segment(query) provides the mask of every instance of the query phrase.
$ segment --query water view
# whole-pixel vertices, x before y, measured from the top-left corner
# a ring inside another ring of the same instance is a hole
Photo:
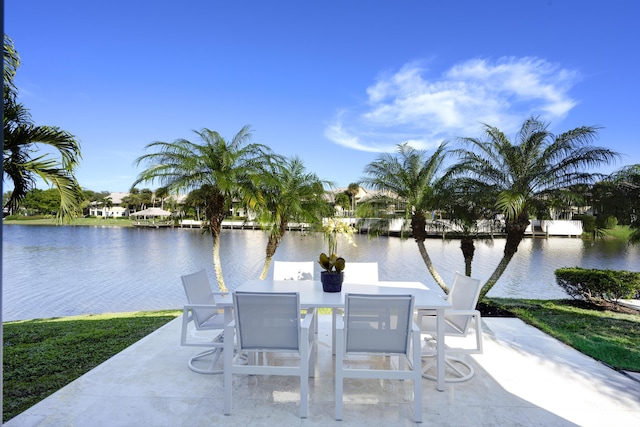
[[[72,227],[4,225],[3,232],[3,321],[75,315],[80,314],[181,308],[185,300],[179,276],[203,268],[207,269],[211,282],[215,284],[212,262],[212,238],[195,229],[179,229],[153,230],[125,228]],[[640,267],[640,245],[632,246],[616,241],[586,241],[576,238],[525,239],[504,275],[491,291],[488,296],[554,299],[566,297],[564,293],[555,283],[554,270],[561,267],[605,268],[638,271]],[[379,280],[402,280],[421,281],[429,286],[437,286],[426,270],[414,241],[390,237],[370,239],[365,235],[356,235],[357,248],[340,241],[338,251],[349,261],[379,261]],[[258,278],[262,267],[267,237],[262,231],[224,230],[222,236],[222,258],[224,276],[228,287],[233,288],[248,279]],[[295,261],[314,260],[326,249],[321,235],[308,235],[292,232],[287,234],[274,259]],[[429,254],[443,279],[450,282],[455,271],[465,271],[459,241],[427,240]],[[485,281],[490,276],[502,255],[504,240],[477,241],[472,275]],[[316,264],[316,277],[320,270]]]

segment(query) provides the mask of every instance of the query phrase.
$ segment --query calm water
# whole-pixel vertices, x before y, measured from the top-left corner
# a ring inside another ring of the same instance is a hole
[[[213,284],[212,239],[198,230],[181,229],[151,230],[124,228],[63,227],[4,225],[3,232],[3,321],[94,313],[180,308],[186,302],[179,276],[206,267]],[[490,292],[489,296],[536,298],[561,298],[566,296],[555,283],[553,271],[561,267],[607,268],[640,271],[640,247],[606,241],[587,242],[574,238],[551,238],[523,240],[516,256],[501,279]],[[435,286],[420,257],[415,242],[392,237],[369,240],[366,235],[357,235],[357,248],[340,241],[339,252],[349,261],[378,261],[380,280],[412,280]],[[223,272],[228,287],[233,288],[245,280],[257,278],[261,271],[267,238],[261,231],[224,230],[222,237],[222,252]],[[444,280],[451,281],[455,271],[465,271],[459,241],[445,241],[434,239],[427,241],[427,248],[436,267]],[[274,257],[279,260],[314,260],[325,247],[321,236],[288,233]],[[504,245],[503,240],[477,242],[472,276],[487,280],[500,259]]]

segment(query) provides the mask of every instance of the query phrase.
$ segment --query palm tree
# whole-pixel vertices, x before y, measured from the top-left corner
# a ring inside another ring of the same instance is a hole
[[[296,157],[273,164],[273,170],[271,174],[264,174],[257,191],[260,196],[255,198],[261,201],[254,209],[258,215],[258,220],[266,230],[269,236],[267,244],[264,265],[260,277],[261,281],[266,278],[274,255],[287,230],[288,222],[313,223],[320,222],[322,217],[329,214],[329,206],[324,198],[325,186],[332,186],[330,182],[320,180],[315,174],[306,172],[302,160]]]
[[[349,195],[345,192],[340,192],[334,195],[334,207],[338,207],[342,209],[343,210],[350,210],[351,201],[350,200]]]
[[[601,175],[587,172],[588,168],[610,163],[620,155],[608,149],[589,145],[597,136],[598,127],[582,126],[554,136],[548,129],[548,125],[535,118],[528,118],[516,135],[516,143],[512,143],[500,129],[484,124],[484,138],[458,138],[470,148],[456,150],[460,160],[452,169],[452,173],[462,178],[465,188],[474,193],[496,200],[494,207],[506,217],[506,239],[503,257],[493,273],[481,290],[480,301],[502,275],[518,248],[529,222],[529,213],[543,215],[550,202],[566,195],[575,184],[591,183]]]
[[[244,126],[229,143],[215,131],[205,128],[200,131],[194,131],[202,143],[197,143],[184,139],[167,142],[156,141],[147,145],[146,149],[154,149],[158,151],[141,156],[136,160],[136,164],[148,164],[147,169],[140,173],[133,186],[143,182],[152,182],[157,180],[169,190],[179,192],[200,189],[206,199],[205,210],[206,221],[205,230],[211,234],[213,241],[213,264],[219,289],[224,292],[228,290],[224,282],[220,257],[220,237],[222,222],[229,211],[233,200],[237,198],[251,208],[256,204],[256,200],[243,191],[257,177],[262,175],[265,164],[269,164],[273,157],[269,148],[259,144],[249,143],[251,137],[250,126]]]
[[[347,193],[349,197],[351,202],[351,207],[350,209],[353,217],[355,215],[356,205],[356,200],[355,198],[359,192],[360,188],[360,186],[356,183],[352,183],[348,185],[346,193]]]
[[[139,196],[140,210],[143,210],[151,206],[152,206],[153,198],[153,193],[151,189],[147,188],[144,188],[139,192]]]
[[[446,155],[446,143],[442,143],[429,158],[426,151],[414,149],[405,143],[398,145],[397,155],[383,154],[365,167],[364,172],[367,177],[362,180],[362,184],[366,187],[383,191],[380,195],[375,196],[359,204],[377,205],[381,202],[386,203],[406,204],[405,215],[406,219],[410,220],[412,233],[426,267],[436,282],[448,294],[448,288],[436,270],[429,256],[424,243],[427,237],[426,228],[426,219],[429,211],[436,207],[437,199],[437,188],[440,184],[438,175]]]
[[[102,205],[105,210],[106,211],[110,211],[113,206],[113,201],[111,196],[109,195],[102,199]],[[108,216],[106,212],[102,215],[104,216]]]
[[[160,199],[161,203],[161,209],[164,209],[164,203],[166,198],[170,195],[169,190],[165,187],[161,187],[157,189],[156,190],[154,194],[154,204],[156,199]]]
[[[14,80],[15,76],[20,65],[20,57],[11,38],[4,33],[3,46],[3,79],[4,85],[3,90],[13,96],[17,95],[17,91]]]
[[[465,266],[465,276],[472,276],[472,263],[475,252],[475,240],[479,231],[478,220],[489,218],[492,212],[486,209],[487,204],[486,200],[477,199],[483,195],[474,193],[465,189],[463,183],[449,177],[447,173],[443,178],[443,186],[442,191],[439,191],[439,199],[438,208],[446,213],[452,224],[456,225],[461,230],[460,237],[460,247],[463,255]]]
[[[4,40],[4,53],[3,122],[4,141],[3,150],[3,172],[13,183],[14,188],[5,206],[9,211],[14,211],[29,191],[34,188],[38,177],[46,183],[54,186],[60,195],[60,205],[56,218],[60,222],[69,220],[77,215],[84,198],[82,190],[74,175],[75,169],[81,158],[80,144],[72,134],[53,126],[35,126],[27,109],[17,101],[17,91],[13,80],[20,61],[11,39],[5,35]],[[60,154],[59,159],[47,154],[32,156],[38,150],[38,144],[48,145]]]
[[[630,237],[630,243],[640,243],[640,164],[634,164],[622,168],[614,173],[608,178],[619,190],[622,194],[626,195],[626,200],[629,205],[630,217],[630,227],[633,231]]]
[[[140,193],[139,189],[135,188],[131,188],[128,195],[122,198],[122,205],[129,209],[132,212],[140,210],[138,208],[140,204]]]
[[[184,201],[184,207],[185,213],[190,212],[191,208],[195,212],[195,216],[196,220],[201,221],[200,215],[201,209],[205,206],[207,201],[206,196],[202,190],[203,189],[196,189],[189,193]]]

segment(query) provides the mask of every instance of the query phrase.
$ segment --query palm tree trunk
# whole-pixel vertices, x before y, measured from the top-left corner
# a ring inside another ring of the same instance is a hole
[[[272,262],[272,257],[266,255],[262,271],[259,278],[261,280],[265,280],[268,274],[269,269]]]
[[[491,276],[482,288],[478,300],[480,302],[492,288],[502,275],[510,262],[517,251],[520,242],[523,240],[526,229],[530,222],[526,214],[513,221],[507,220],[506,225],[506,233],[507,233],[505,245],[504,254],[501,260]]]
[[[448,288],[437,272],[429,256],[426,248],[424,242],[427,236],[426,231],[426,220],[423,213],[417,212],[411,216],[411,223],[412,233],[418,247],[423,260],[429,272],[438,285],[442,288],[444,292],[448,294]]]
[[[418,248],[424,262],[429,272],[436,282],[442,289],[447,295],[449,291],[445,283],[436,270],[429,256],[424,244],[424,240],[420,241],[417,241]]]
[[[482,301],[486,295],[492,288],[502,275],[513,257],[514,253],[508,254],[505,252],[502,258],[494,271],[488,280],[482,288],[479,297],[478,302]]]
[[[224,196],[217,192],[209,197],[207,204],[205,208],[205,213],[208,219],[208,229],[211,234],[213,241],[213,262],[216,279],[220,292],[228,292],[228,289],[225,284],[222,271],[222,266],[220,256],[220,236],[225,213],[224,204]]]
[[[461,248],[463,255],[465,263],[465,276],[471,276],[472,268],[472,263],[474,255],[475,250],[474,239],[470,236],[463,236],[461,240]]]
[[[260,280],[266,279],[273,257],[283,237],[286,230],[287,221],[282,221],[279,225],[279,229],[271,232],[269,235],[268,242],[266,248],[265,260],[262,271],[260,276]]]
[[[213,262],[215,274],[218,286],[220,292],[228,292],[228,289],[225,284],[222,272],[222,268],[220,256],[220,239],[219,232],[216,236],[213,232],[212,234],[213,242]]]

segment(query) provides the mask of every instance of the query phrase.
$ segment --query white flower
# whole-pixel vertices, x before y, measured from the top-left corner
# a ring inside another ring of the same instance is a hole
[[[323,231],[327,240],[329,248],[328,255],[335,254],[337,253],[337,241],[338,236],[343,236],[347,242],[357,248],[357,246],[352,235],[357,231],[354,227],[342,220],[334,218],[328,218],[323,226]]]

